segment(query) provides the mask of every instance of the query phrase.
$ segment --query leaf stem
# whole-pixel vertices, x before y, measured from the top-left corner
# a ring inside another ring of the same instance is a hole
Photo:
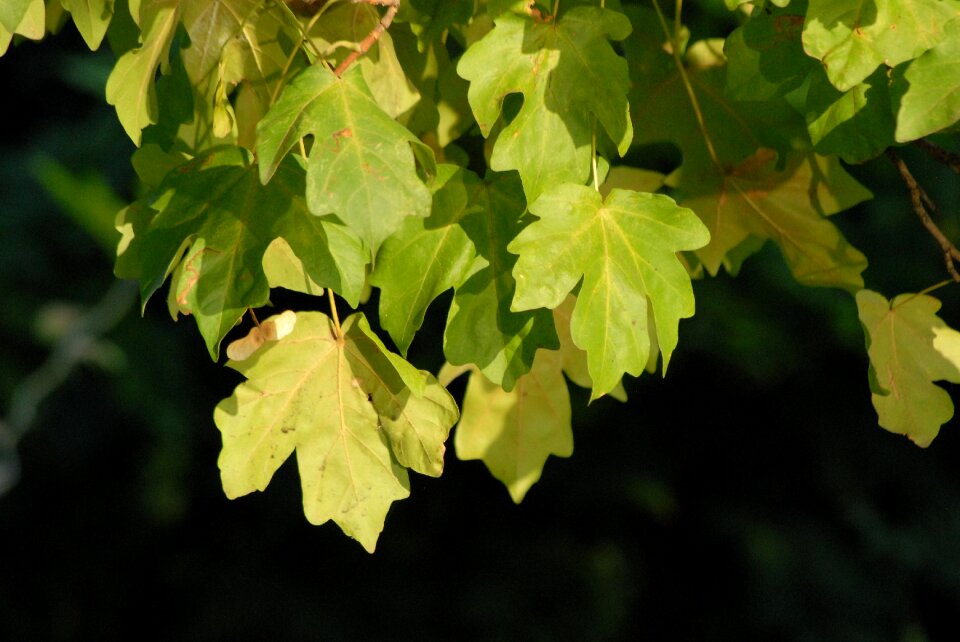
[[[653,0],[653,4],[665,35],[670,42],[670,46],[674,61],[680,75],[706,146],[709,156],[722,175],[726,174],[726,170],[720,161],[706,126],[705,120],[699,103],[680,55],[680,35],[681,28],[680,15],[682,8],[682,0],[677,0],[675,6],[676,10],[674,31],[672,35],[658,0]]]
[[[910,302],[917,298],[927,295],[934,291],[956,282],[952,279],[948,279],[928,287],[921,291],[910,296],[891,307],[891,309],[894,309]]]
[[[591,157],[593,181],[595,190],[599,192],[600,188],[598,172],[597,149],[596,122],[596,117],[594,117],[593,122],[591,148]]]
[[[956,261],[960,261],[960,251],[946,236],[930,216],[930,212],[936,211],[933,202],[913,176],[906,164],[890,147],[885,153],[898,170],[909,191],[914,212],[924,226],[937,242],[944,254],[944,258],[947,270],[953,281],[960,282],[960,273],[957,269]]]
[[[332,288],[327,288],[327,293],[330,305],[331,313],[334,324],[335,333],[338,340],[342,339],[343,335],[335,300],[334,293]]]
[[[552,20],[556,20],[558,13],[559,10],[560,0],[555,0],[552,12]]]
[[[261,325],[253,308],[248,308],[248,311],[254,324],[257,328],[261,327]]]

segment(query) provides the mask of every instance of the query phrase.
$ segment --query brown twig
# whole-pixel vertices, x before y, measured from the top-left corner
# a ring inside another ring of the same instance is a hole
[[[400,0],[351,0],[357,4],[367,4],[384,6],[388,7],[386,12],[374,29],[359,43],[358,49],[350,53],[336,68],[334,72],[337,77],[341,77],[351,64],[364,54],[376,43],[391,24],[400,7]]]
[[[917,216],[928,231],[936,240],[944,253],[944,257],[947,270],[954,281],[960,282],[960,273],[957,269],[956,261],[960,261],[960,251],[946,236],[932,219],[928,210],[935,211],[932,201],[915,179],[904,162],[892,149],[888,149],[886,153],[901,175],[909,190],[914,211]]]
[[[946,165],[960,176],[960,154],[947,150],[939,146],[924,139],[919,139],[913,142],[916,145],[938,161]]]

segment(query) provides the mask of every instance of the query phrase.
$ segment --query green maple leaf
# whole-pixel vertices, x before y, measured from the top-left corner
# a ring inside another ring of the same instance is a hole
[[[651,351],[647,327],[648,305],[652,306],[665,371],[677,342],[679,319],[694,315],[694,300],[690,277],[674,253],[703,247],[709,240],[709,233],[692,211],[678,206],[667,196],[613,189],[605,201],[599,193],[588,187],[564,184],[542,195],[529,209],[540,218],[523,231],[509,244],[508,251],[520,255],[513,272],[518,284],[513,309],[556,308],[583,278],[571,323],[571,334],[576,345],[587,351],[589,371],[594,383],[591,400],[611,391],[625,372],[638,376],[647,365]]]
[[[149,125],[158,121],[158,108],[155,78],[158,67],[166,63],[174,33],[179,20],[180,0],[144,0],[140,3],[139,22],[141,30],[141,46],[122,55],[109,76],[106,88],[107,103],[115,106],[120,121],[126,132],[136,145],[140,144],[142,130]]]
[[[711,244],[695,253],[711,274],[716,274],[722,264],[734,271],[739,263],[728,264],[728,255],[750,238],[771,239],[776,243],[795,278],[806,285],[841,287],[850,290],[860,289],[863,283],[861,273],[867,266],[867,259],[844,238],[838,228],[824,217],[850,207],[870,197],[869,193],[846,173],[836,159],[811,155],[791,155],[783,169],[778,169],[776,153],[762,148],[756,155],[734,168],[718,181],[705,184],[680,177],[681,203],[693,209],[710,229]]]
[[[960,20],[955,20],[946,27],[948,36],[942,43],[911,62],[894,69],[891,91],[896,117],[896,141],[906,142],[927,136],[954,125],[960,118]]]
[[[88,47],[92,50],[98,49],[107,31],[114,12],[114,0],[61,0],[64,9],[70,13],[73,21]]]
[[[569,457],[574,452],[569,393],[562,373],[560,352],[545,350],[538,350],[530,371],[518,378],[514,389],[507,391],[475,370],[471,371],[463,401],[462,416],[454,434],[454,444],[458,458],[462,460],[482,460],[494,477],[504,483],[515,503],[520,503],[532,485],[538,481],[548,456]],[[450,377],[449,365],[446,372],[441,372],[441,378]]]
[[[459,24],[466,25],[474,13],[474,0],[411,0],[411,6],[420,14],[415,21],[415,31],[420,39],[425,42],[440,38],[445,31],[452,26]]]
[[[632,38],[625,43],[629,57],[644,68],[661,69],[654,83],[635,82],[632,101],[638,142],[671,141],[683,151],[683,164],[668,183],[677,190],[677,202],[694,210],[711,231],[711,243],[696,254],[712,275],[723,265],[734,274],[744,259],[763,244],[756,239],[774,239],[795,276],[806,284],[860,289],[866,260],[825,216],[846,209],[870,197],[870,193],[857,183],[837,161],[792,150],[792,142],[806,135],[804,119],[780,97],[761,103],[735,103],[724,94],[726,68],[719,62],[696,65],[697,56],[689,56],[687,72],[703,114],[703,127],[712,142],[718,162],[714,162],[678,71],[664,67],[671,60],[653,43]],[[698,42],[691,47],[691,53],[703,46]],[[776,149],[785,154],[781,164]]]
[[[276,469],[295,451],[302,485],[304,513],[311,523],[321,524],[331,519],[372,553],[391,503],[410,495],[406,465],[437,475],[442,469],[444,442],[457,417],[456,404],[433,377],[386,351],[370,330],[362,314],[351,315],[342,326],[342,338],[336,337],[331,320],[319,312],[298,313],[292,333],[265,346],[246,361],[228,363],[247,378],[229,398],[218,404],[214,417],[224,441],[219,461],[224,491],[231,499],[267,487]],[[419,397],[407,382],[412,379],[423,391]]]
[[[305,171],[293,158],[284,163],[269,186],[262,186],[247,151],[235,147],[215,151],[173,171],[159,189],[160,196],[151,203],[154,214],[141,207],[128,210],[127,232],[136,244],[131,251],[129,238],[123,245],[117,271],[139,278],[144,303],[174,269],[178,269],[171,295],[181,310],[193,313],[212,357],[216,359],[222,338],[234,326],[248,307],[258,307],[268,303],[269,285],[261,265],[266,249],[278,235],[284,238],[303,263],[311,279],[325,287],[332,287],[356,306],[362,289],[365,258],[360,243],[336,222],[310,215],[299,196],[304,190]]]
[[[399,230],[385,241],[377,256],[376,267],[370,278],[371,284],[381,289],[379,316],[381,325],[391,336],[401,352],[405,354],[422,323],[429,304],[442,293],[463,283],[475,268],[476,248],[459,222],[475,208],[476,194],[481,182],[472,172],[452,165],[440,165],[433,186],[433,206],[431,216],[425,219],[411,217],[404,221]]]
[[[573,295],[568,295],[561,305],[553,310],[553,315],[559,342],[559,352],[562,370],[569,380],[578,386],[589,390],[594,387],[593,380],[589,372],[588,353],[577,346],[572,337],[570,326],[577,299]],[[652,310],[648,309],[648,321],[647,326],[650,343],[650,355],[646,369],[651,373],[655,371],[659,353],[659,349]],[[620,401],[627,401],[627,395],[621,380],[610,392],[610,396]]]
[[[867,2],[860,0],[809,0],[802,38],[805,51],[811,56],[821,60],[831,82],[839,91],[846,91],[861,83],[882,64],[892,67],[917,57],[941,42],[945,36],[944,26],[958,15],[958,4],[939,0],[874,0]]]
[[[510,391],[518,378],[530,369],[538,348],[555,349],[558,345],[552,317],[548,310],[515,310],[510,307],[517,288],[511,271],[518,258],[508,251],[508,243],[525,227],[521,217],[525,210],[523,192],[515,173],[490,177],[480,185],[473,197],[476,211],[460,220],[459,224],[469,238],[480,260],[474,262],[468,277],[458,285],[450,308],[444,335],[444,355],[453,364],[476,364],[487,378]]]
[[[810,135],[816,152],[823,155],[838,155],[849,163],[862,163],[877,156],[894,143],[894,131],[896,124],[891,107],[886,68],[879,69],[862,83],[845,92],[840,92],[831,84],[822,70],[818,68],[811,73],[805,92],[804,110]]]
[[[595,7],[576,7],[566,12],[556,23],[537,22],[531,17],[505,13],[496,18],[496,26],[483,39],[469,47],[458,65],[458,73],[471,83],[468,98],[478,124],[486,137],[500,117],[503,100],[508,94],[523,93],[523,105],[518,114],[497,136],[489,166],[496,171],[515,169],[519,170],[528,200],[532,201],[550,186],[561,182],[584,183],[589,176],[591,161],[591,142],[596,123],[600,124],[622,155],[628,149],[632,136],[627,95],[629,80],[626,62],[615,53],[607,38],[620,41],[631,32],[630,22],[624,15]]]
[[[306,194],[308,207],[316,215],[335,214],[375,252],[381,242],[396,231],[407,216],[427,217],[430,212],[431,194],[417,174],[411,143],[418,144],[414,136],[391,118],[376,104],[358,68],[352,68],[339,79],[323,65],[315,65],[303,71],[287,85],[277,101],[258,126],[257,154],[260,160],[261,181],[268,183],[284,155],[305,136],[313,135],[313,143],[308,159]]]
[[[747,22],[728,36],[724,44],[724,52],[727,59],[726,94],[737,101],[765,101],[780,97],[798,86],[813,67],[817,65],[816,61],[805,54],[800,40],[805,17],[794,10],[773,13],[755,11]]]
[[[905,435],[920,447],[927,447],[937,435],[941,426],[953,416],[953,405],[949,393],[932,382],[943,380],[960,384],[960,333],[946,325],[936,314],[941,304],[937,299],[925,295],[903,294],[890,301],[870,290],[861,290],[856,296],[860,319],[865,331],[870,362],[870,377],[873,404],[879,416],[879,425],[892,432]]]
[[[0,26],[13,34],[21,24],[35,0],[7,0],[0,4]]]
[[[408,78],[405,67],[398,58],[393,36],[401,29],[394,26],[381,34],[375,45],[355,63],[360,67],[363,77],[375,100],[391,118],[396,118],[412,109],[420,101],[421,95]],[[329,52],[329,62],[334,67],[354,51],[344,43],[359,43],[380,24],[381,16],[377,9],[369,4],[344,4],[332,5],[324,12],[323,19],[310,31],[311,41],[322,51]]]

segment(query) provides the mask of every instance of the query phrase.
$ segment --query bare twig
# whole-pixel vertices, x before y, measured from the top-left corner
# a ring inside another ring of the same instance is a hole
[[[947,150],[939,146],[924,139],[919,139],[913,142],[916,145],[938,161],[946,165],[960,176],[960,154]]]
[[[337,77],[341,77],[350,66],[354,62],[368,51],[380,38],[383,34],[390,26],[400,6],[400,0],[351,0],[357,4],[365,4],[385,6],[388,7],[386,12],[374,29],[359,43],[357,50],[352,52],[338,65],[334,71]]]
[[[901,175],[909,190],[914,211],[924,226],[939,244],[943,252],[947,270],[954,281],[960,282],[960,273],[957,269],[956,262],[960,260],[960,251],[946,236],[932,219],[928,210],[935,211],[932,201],[915,179],[904,162],[892,149],[888,149],[886,154],[896,167]]]

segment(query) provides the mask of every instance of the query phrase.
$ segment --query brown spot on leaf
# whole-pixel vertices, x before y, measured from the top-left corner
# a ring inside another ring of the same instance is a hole
[[[340,140],[344,138],[350,138],[353,136],[351,128],[344,128],[333,133],[332,137],[334,144],[334,151],[339,152],[340,148]]]

